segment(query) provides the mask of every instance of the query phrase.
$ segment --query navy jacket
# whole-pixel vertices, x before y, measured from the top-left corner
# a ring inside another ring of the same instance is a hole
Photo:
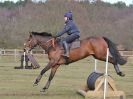
[[[68,20],[68,21],[64,23],[66,23],[64,28],[61,32],[57,33],[57,37],[58,37],[64,34],[65,33],[67,33],[69,35],[74,34],[80,36],[80,31],[79,30],[73,21],[74,20]]]

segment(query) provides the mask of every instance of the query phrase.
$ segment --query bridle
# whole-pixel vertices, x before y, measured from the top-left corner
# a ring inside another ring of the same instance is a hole
[[[44,43],[43,43],[45,46],[45,52],[47,53],[51,47],[54,48],[55,48],[55,38],[52,38],[50,39]],[[41,46],[41,44],[37,43],[38,42],[34,40],[35,38],[36,37],[32,36],[32,40],[31,40],[28,42],[29,44],[33,42],[35,45],[33,46],[25,47],[25,50],[28,52],[32,50],[32,49],[38,45]],[[26,44],[25,43],[25,45],[26,45]]]
[[[32,46],[26,47],[26,44],[24,43],[25,48],[24,48],[28,54],[34,47],[35,47],[39,44],[37,43],[36,43],[34,39],[35,39],[33,35],[32,37],[33,39],[27,42],[29,43],[29,44],[33,42],[35,45],[31,47]]]

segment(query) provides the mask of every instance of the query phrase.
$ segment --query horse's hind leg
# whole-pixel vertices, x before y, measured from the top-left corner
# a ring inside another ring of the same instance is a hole
[[[120,70],[119,65],[116,61],[113,60],[112,56],[109,56],[108,58],[108,62],[114,65],[114,68],[116,72],[118,75],[123,77],[124,76],[126,75]],[[106,61],[106,56],[104,57],[98,57],[94,55],[93,56],[94,58],[104,61]]]
[[[116,72],[118,75],[123,77],[124,76],[126,75],[121,71],[118,63],[113,61],[113,58],[109,56],[109,62],[113,64],[114,66],[114,68]]]
[[[121,70],[120,72],[119,65],[120,64],[116,64],[115,66],[114,64],[114,67],[118,75],[124,77],[125,75]]]

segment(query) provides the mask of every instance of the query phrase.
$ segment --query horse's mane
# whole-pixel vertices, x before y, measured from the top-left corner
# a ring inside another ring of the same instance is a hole
[[[47,32],[30,32],[34,35],[38,35],[43,36],[52,36],[52,34]]]

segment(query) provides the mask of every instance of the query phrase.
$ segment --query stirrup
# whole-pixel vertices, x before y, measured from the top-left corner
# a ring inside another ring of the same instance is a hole
[[[69,55],[63,54],[61,55],[67,58],[69,58]]]

